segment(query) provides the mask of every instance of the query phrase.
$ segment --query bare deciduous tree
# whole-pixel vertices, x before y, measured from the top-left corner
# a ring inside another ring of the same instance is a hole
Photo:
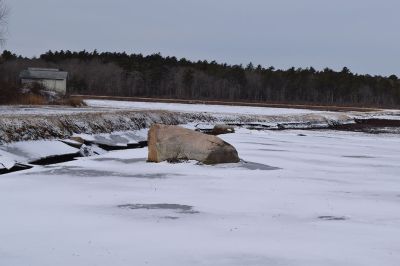
[[[0,0],[0,45],[4,44],[5,39],[6,27],[6,20],[8,13],[8,9],[6,5],[5,0]]]

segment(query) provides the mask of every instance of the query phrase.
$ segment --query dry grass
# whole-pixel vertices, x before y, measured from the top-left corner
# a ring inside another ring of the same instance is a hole
[[[48,104],[48,102],[46,98],[42,96],[33,94],[21,94],[23,95],[18,95],[12,102],[13,104],[30,105],[44,105]]]
[[[79,107],[86,106],[86,103],[85,103],[83,98],[79,97],[67,97],[56,100],[51,101],[46,97],[41,95],[35,94],[30,94],[19,94],[9,98],[8,100],[3,103],[4,104],[15,105],[61,105],[66,106]]]
[[[83,98],[81,97],[66,97],[54,103],[56,104],[65,105],[75,107],[79,107],[86,106],[86,103],[85,103]]]

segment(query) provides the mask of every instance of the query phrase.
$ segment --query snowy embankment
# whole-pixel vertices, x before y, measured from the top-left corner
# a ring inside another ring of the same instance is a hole
[[[193,121],[212,121],[212,117],[200,114],[192,114],[176,113],[165,111],[134,111],[98,110],[94,111],[88,107],[88,111],[82,111],[78,113],[57,113],[37,114],[33,115],[27,114],[2,115],[0,118],[0,141],[4,143],[18,141],[61,138],[67,138],[76,133],[94,134],[103,133],[110,133],[116,131],[123,131],[136,130],[147,127],[154,123],[181,124]]]
[[[336,112],[329,112],[295,109],[272,108],[256,107],[204,105],[152,103],[109,101],[87,100],[88,108],[70,108],[38,107],[34,108],[20,107],[0,107],[0,143],[44,139],[67,138],[75,134],[89,134],[110,133],[116,131],[129,131],[145,128],[154,123],[176,124],[199,123],[215,123],[219,122],[240,124],[245,123],[259,123],[273,128],[281,124],[290,124],[294,127],[326,127],[332,124],[350,123],[354,122],[351,114]]]
[[[146,163],[147,149],[116,151],[101,155],[5,175],[0,177],[0,265],[65,266],[109,265],[120,266],[130,265],[177,266],[195,265],[204,266],[248,266],[271,265],[294,266],[398,266],[400,259],[400,204],[399,162],[400,154],[398,137],[394,136],[332,131],[261,131],[238,129],[237,133],[220,136],[226,141],[235,146],[245,163],[214,166],[199,165],[193,162],[178,164]]]

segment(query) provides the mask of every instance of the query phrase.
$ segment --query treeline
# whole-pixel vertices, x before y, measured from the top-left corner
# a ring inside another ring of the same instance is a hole
[[[5,88],[14,89],[19,87],[18,75],[21,70],[28,67],[46,67],[59,68],[69,72],[68,89],[69,94],[84,94],[114,96],[127,96],[192,99],[267,102],[342,105],[400,107],[400,81],[394,74],[388,77],[353,74],[346,66],[340,71],[334,71],[328,68],[318,71],[313,68],[292,68],[285,70],[255,66],[251,63],[246,66],[222,64],[216,62],[200,61],[195,62],[174,57],[164,57],[159,54],[145,56],[141,54],[111,53],[62,51],[55,52],[49,51],[38,58],[25,58],[14,54],[5,50],[0,57],[0,91]]]

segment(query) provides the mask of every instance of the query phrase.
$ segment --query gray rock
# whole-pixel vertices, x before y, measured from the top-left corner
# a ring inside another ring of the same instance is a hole
[[[211,132],[212,135],[218,135],[223,134],[234,133],[235,131],[233,126],[231,126],[223,124],[216,124]]]

